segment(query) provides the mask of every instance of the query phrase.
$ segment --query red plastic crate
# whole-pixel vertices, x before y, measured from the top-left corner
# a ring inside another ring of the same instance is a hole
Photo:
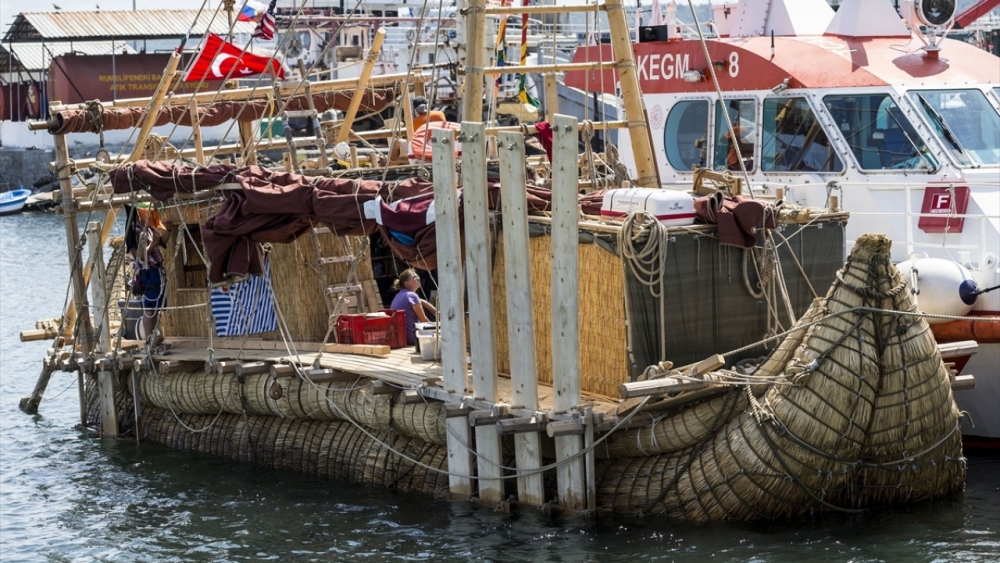
[[[405,312],[398,310],[385,309],[380,311],[389,317],[360,314],[361,315],[339,315],[337,321],[337,337],[339,343],[350,344],[387,345],[391,348],[406,347]]]

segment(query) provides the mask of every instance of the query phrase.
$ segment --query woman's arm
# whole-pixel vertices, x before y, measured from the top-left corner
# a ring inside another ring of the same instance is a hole
[[[432,304],[425,300],[421,300],[421,303],[424,308],[429,311],[436,316],[437,314],[437,310]]]
[[[423,308],[423,303],[419,302],[412,305],[412,306],[417,318],[421,322],[429,322]]]

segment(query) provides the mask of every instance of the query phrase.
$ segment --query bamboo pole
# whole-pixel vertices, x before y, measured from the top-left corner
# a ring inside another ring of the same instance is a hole
[[[97,335],[97,345],[95,349],[100,353],[107,353],[110,348],[110,325],[106,292],[107,283],[105,266],[103,255],[102,225],[95,221],[88,223],[86,232],[90,255],[89,262],[93,264],[92,275],[94,283],[89,284],[94,302],[92,315],[94,320],[100,326],[100,331]]]
[[[618,63],[614,61],[593,61],[595,62],[575,63],[567,63],[540,65],[506,66],[494,66],[486,67],[481,69],[481,73],[494,75],[518,73],[539,74],[562,72],[585,71],[585,72],[598,71],[604,69],[618,68]]]
[[[56,170],[63,198],[62,202],[68,255],[76,316],[79,320],[79,327],[75,340],[80,346],[84,357],[88,357],[92,349],[92,329],[90,321],[89,306],[86,290],[81,253],[77,251],[79,232],[75,200],[72,195],[73,189],[71,181],[69,153],[65,135],[55,135],[54,139],[56,154]],[[85,397],[81,396],[81,407],[80,418],[82,426],[86,426],[87,417]],[[37,405],[41,398],[42,389],[36,397],[34,393],[29,401]],[[83,376],[82,371],[78,371],[78,385],[82,390]]]
[[[350,140],[364,140],[369,141],[379,139],[387,139],[393,137],[393,132],[388,129],[381,129],[373,131],[350,132]],[[241,153],[243,149],[241,143],[229,143],[205,147],[201,151],[203,156],[206,152],[217,155],[235,154]],[[269,141],[262,141],[256,144],[256,150],[273,150],[288,149],[287,139],[276,138]],[[181,150],[177,152],[177,158],[197,158],[199,150],[195,147]],[[76,160],[77,168],[87,168],[97,163],[95,158]],[[109,169],[128,161],[128,156],[111,160],[111,164],[101,165]]]
[[[200,123],[198,117],[198,105],[196,100],[192,98],[189,104],[189,114],[192,120],[192,134],[194,146],[196,162],[201,166],[205,166],[205,157],[202,137]]]
[[[613,53],[618,62],[618,75],[626,117],[629,123],[629,137],[636,165],[637,175],[636,184],[641,187],[660,188],[659,174],[650,141],[644,105],[638,79],[628,25],[622,0],[605,0],[608,15]]]
[[[472,385],[474,398],[493,404],[498,400],[498,392],[492,291],[492,273],[487,180],[485,124],[464,122],[462,126],[463,151],[462,179],[464,204],[465,250],[467,271],[470,338],[472,361]],[[498,503],[505,500],[502,472],[501,442],[493,425],[475,427],[476,440],[479,498],[488,502]]]
[[[461,396],[466,394],[466,359],[463,286],[455,166],[455,132],[451,130],[435,129],[431,138],[433,159],[435,218],[437,229],[437,242],[439,298],[437,317],[441,328],[441,357],[443,382],[446,391]],[[448,460],[450,492],[467,497],[473,493],[472,468],[470,429],[466,418],[447,418],[448,438]]]
[[[192,98],[201,104],[236,101],[241,102],[248,100],[264,100],[268,99],[266,88],[242,88],[217,92],[203,92],[195,94],[177,94],[167,101],[167,105],[184,105],[189,103]],[[358,78],[346,78],[311,83],[313,93],[319,93],[350,90],[354,91],[358,82]],[[390,87],[407,79],[407,73],[398,73],[373,76],[368,80],[368,86],[375,88]],[[149,97],[117,100],[113,105],[117,107],[132,107],[136,106],[145,107],[148,103]],[[280,85],[279,90],[283,98],[302,94],[301,86],[296,85]],[[421,84],[431,79],[429,75],[412,74],[409,78],[411,83]],[[78,105],[74,104],[57,108],[53,111],[65,109],[77,109]]]
[[[537,133],[537,127],[534,125],[522,126],[500,126],[488,127],[484,130],[487,136],[494,136],[502,132],[516,132],[532,134]],[[628,121],[608,121],[604,122],[592,122],[589,126],[596,130],[601,130],[622,129],[628,126]],[[589,125],[582,123],[577,123],[576,129],[581,130]]]
[[[580,368],[578,244],[579,238],[578,216],[579,206],[577,185],[579,172],[577,144],[576,119],[557,114],[553,119],[552,206],[552,273],[551,278],[552,314],[552,366],[554,412],[567,414],[581,401]],[[581,435],[567,435],[554,438],[556,447],[558,496],[561,507],[583,509],[585,501],[583,459],[578,455],[582,447]]]
[[[571,6],[561,5],[535,6],[490,7],[485,9],[485,14],[490,15],[516,15],[525,14],[534,15],[553,14],[591,12],[595,12],[604,11],[604,4],[588,4]]]
[[[501,195],[503,226],[503,240],[509,348],[518,352],[511,355],[510,362],[514,406],[532,411],[538,408],[537,368],[534,338],[534,321],[526,202],[524,136],[519,133],[504,132],[497,136],[500,149]],[[540,506],[545,503],[542,474],[532,472],[542,466],[539,432],[526,432],[515,435],[515,453],[518,472],[517,483],[519,501]]]
[[[177,94],[165,100],[163,105],[170,106],[188,105],[193,99],[200,104],[231,102],[244,102],[250,100],[268,100],[267,89],[242,88],[217,92],[205,92],[193,94]],[[357,78],[312,82],[313,93],[321,93],[354,90],[357,84]],[[401,81],[407,80],[407,73],[398,73],[371,77],[367,86],[374,88],[390,87]],[[114,100],[104,104],[110,107],[148,107],[150,97]],[[414,86],[416,95],[423,95],[425,82],[431,79],[430,75],[412,74],[408,78]],[[33,131],[51,129],[58,126],[58,122],[53,118],[45,121],[28,121],[29,129]],[[50,109],[50,113],[54,114],[58,112],[85,109],[84,104],[53,104]],[[301,95],[300,87],[293,85],[277,88],[284,97]]]
[[[110,324],[106,291],[107,283],[103,253],[102,228],[99,222],[89,222],[86,232],[93,270],[93,281],[90,285],[93,301],[93,317],[100,328],[96,349],[100,358],[110,350]],[[113,371],[103,368],[98,371],[97,376],[101,408],[101,434],[114,437],[119,435],[116,395],[116,383]]]
[[[545,94],[546,114],[550,122],[559,110],[558,81],[555,74],[545,74],[543,77],[543,82]]]
[[[255,148],[255,132],[253,127],[254,122],[239,121],[238,124],[241,150],[240,150],[242,166],[251,166],[257,164],[257,154]]]
[[[413,139],[415,127],[413,121],[413,104],[409,94],[408,84],[404,84],[404,88],[402,90],[402,100],[398,103],[401,103],[407,140]]]
[[[149,110],[145,113],[140,131],[135,141],[132,153],[130,154],[129,161],[136,161],[141,154],[147,137],[155,122],[172,81],[181,58],[177,52],[173,52],[169,60],[153,97],[150,103]]]
[[[347,140],[363,96],[386,35],[386,29],[380,27],[376,33],[369,53],[365,61],[361,74],[358,79],[356,89],[351,100],[349,107],[341,124],[335,143],[338,144]]]
[[[467,66],[464,89],[462,122],[481,122],[483,117],[483,97],[484,93],[483,76],[481,69],[485,63],[485,37],[486,29],[485,8],[486,0],[470,0],[468,4],[468,15],[467,27],[470,31],[467,35]]]

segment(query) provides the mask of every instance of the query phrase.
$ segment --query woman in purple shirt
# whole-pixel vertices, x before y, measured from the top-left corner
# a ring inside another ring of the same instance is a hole
[[[428,322],[426,311],[436,314],[436,309],[428,302],[422,299],[415,293],[421,284],[420,276],[412,269],[407,269],[400,273],[393,286],[398,292],[391,304],[391,309],[404,311],[406,323],[407,345],[416,345],[415,328],[415,322]]]

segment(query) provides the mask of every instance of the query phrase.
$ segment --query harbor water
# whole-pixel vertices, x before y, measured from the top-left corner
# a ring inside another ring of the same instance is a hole
[[[852,514],[820,513],[807,518],[756,523],[693,524],[664,519],[549,517],[531,508],[510,515],[464,501],[451,502],[364,485],[334,482],[231,462],[199,454],[173,451],[159,445],[97,438],[74,429],[79,417],[76,376],[56,372],[35,417],[18,411],[18,399],[31,394],[48,342],[20,343],[17,333],[34,327],[35,320],[58,316],[67,295],[66,243],[61,215],[27,213],[0,218],[0,562],[176,561],[461,561],[618,562],[649,561],[866,562],[997,561],[1000,557],[1000,452],[968,452],[967,491],[942,500]]]

